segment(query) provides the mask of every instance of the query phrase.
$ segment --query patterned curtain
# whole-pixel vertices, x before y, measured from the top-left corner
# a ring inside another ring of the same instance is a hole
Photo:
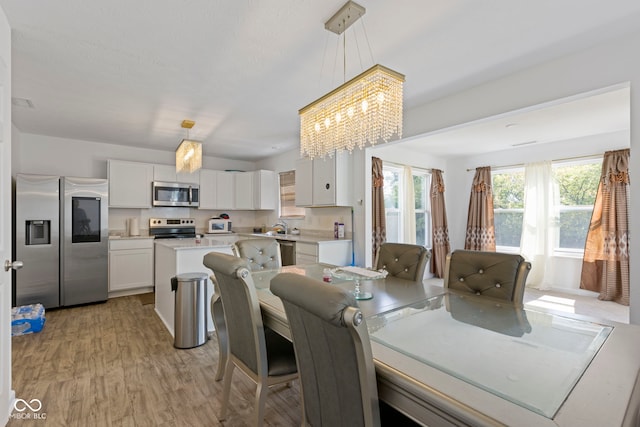
[[[450,246],[444,196],[445,188],[441,170],[432,169],[431,174],[431,186],[430,190],[432,223],[432,244],[431,271],[436,277],[440,278],[444,277],[444,271],[446,259],[446,255],[450,252]]]
[[[629,174],[630,149],[605,152],[603,161],[602,172],[593,212],[585,246],[581,278],[580,288],[600,293],[599,300],[613,301],[629,306],[629,249],[628,244],[629,236],[628,219],[629,187],[630,183]]]
[[[495,240],[494,217],[492,188],[491,171],[491,167],[478,167],[476,171],[472,184],[470,198],[465,243],[465,249],[481,251],[495,251]]]
[[[372,248],[373,256],[372,260],[375,261],[375,258],[380,245],[386,241],[386,226],[383,185],[384,184],[383,167],[383,163],[381,159],[376,157],[372,157]]]

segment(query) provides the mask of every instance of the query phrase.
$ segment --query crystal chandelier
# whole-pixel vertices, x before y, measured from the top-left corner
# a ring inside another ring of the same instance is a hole
[[[194,172],[202,167],[202,144],[201,142],[189,139],[189,131],[195,124],[195,122],[190,120],[183,120],[181,127],[187,129],[187,138],[183,139],[176,150],[176,172],[187,172],[192,173]]]
[[[403,116],[403,91],[404,75],[380,65],[374,66],[303,108],[299,110],[300,120],[301,156],[310,158],[331,156],[337,151],[347,150],[351,152],[356,147],[362,149],[366,144],[373,145],[380,141],[387,142],[395,135],[401,139]],[[364,14],[365,8],[349,0],[325,25],[325,28],[340,35]]]

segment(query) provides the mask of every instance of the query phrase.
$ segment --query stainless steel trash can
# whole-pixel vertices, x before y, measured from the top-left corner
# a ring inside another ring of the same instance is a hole
[[[199,346],[205,343],[207,339],[207,318],[208,308],[206,303],[207,281],[208,274],[204,273],[184,273],[171,278],[171,288],[175,293],[174,330],[174,345],[176,348],[185,349]]]

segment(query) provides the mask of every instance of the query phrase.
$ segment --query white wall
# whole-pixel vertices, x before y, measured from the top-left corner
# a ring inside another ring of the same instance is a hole
[[[125,160],[158,164],[175,165],[175,153],[170,151],[133,147],[89,141],[76,140],[24,133],[19,133],[18,143],[13,145],[19,152],[13,159],[18,162],[12,165],[14,173],[28,173],[103,178],[107,178],[107,159]],[[221,170],[229,169],[250,170],[255,170],[255,163],[246,161],[231,160],[206,156],[203,159],[203,167],[208,169]]]

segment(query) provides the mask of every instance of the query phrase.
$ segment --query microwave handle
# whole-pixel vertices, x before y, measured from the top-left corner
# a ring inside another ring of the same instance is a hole
[[[188,200],[189,204],[192,204],[193,197],[192,194],[192,186],[189,186],[188,195]]]

